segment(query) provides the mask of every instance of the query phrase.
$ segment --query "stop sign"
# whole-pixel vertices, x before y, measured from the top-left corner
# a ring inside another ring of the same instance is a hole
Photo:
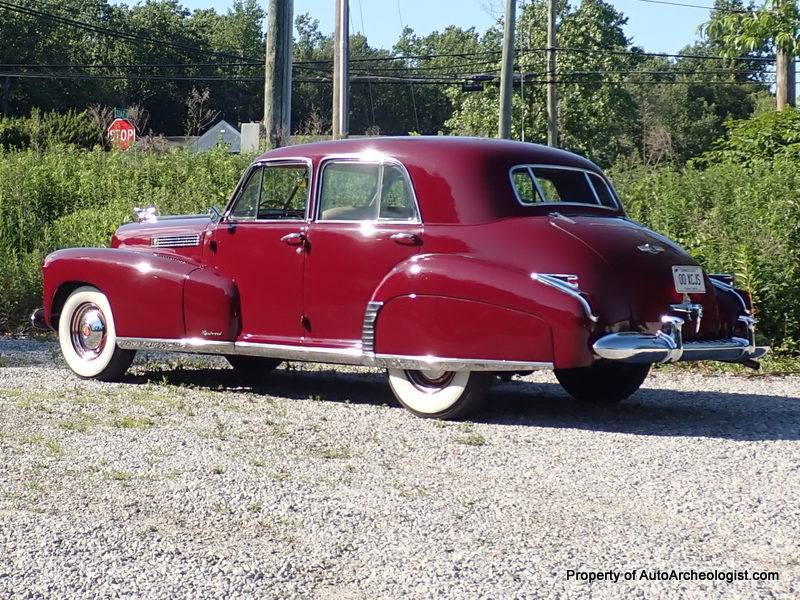
[[[113,147],[117,149],[125,150],[129,149],[136,139],[136,131],[134,127],[128,120],[119,118],[112,122],[107,131],[109,139]]]

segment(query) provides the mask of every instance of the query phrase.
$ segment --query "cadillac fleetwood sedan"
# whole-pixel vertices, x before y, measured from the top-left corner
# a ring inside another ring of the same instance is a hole
[[[767,348],[755,345],[753,307],[748,293],[736,287],[731,276],[706,273],[680,246],[628,219],[611,183],[595,164],[574,154],[533,144],[483,139],[410,137],[348,140],[287,147],[265,153],[248,168],[223,212],[211,209],[208,216],[157,217],[153,209],[140,212],[138,221],[119,227],[108,248],[57,250],[44,263],[44,306],[31,317],[37,325],[56,329],[65,361],[79,377],[109,381],[121,378],[139,348],[224,355],[233,367],[257,375],[272,370],[283,361],[309,361],[387,368],[389,384],[400,403],[418,416],[451,419],[468,415],[480,406],[494,377],[551,368],[566,391],[578,400],[605,403],[620,401],[638,390],[654,363],[706,360],[742,363],[755,368]]]

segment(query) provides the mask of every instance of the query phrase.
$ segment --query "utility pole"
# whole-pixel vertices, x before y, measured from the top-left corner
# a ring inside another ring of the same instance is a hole
[[[547,140],[548,146],[554,147],[558,147],[558,107],[556,83],[556,4],[555,0],[548,0],[548,9],[549,15],[547,31],[547,78],[548,82],[547,95]]]
[[[292,46],[293,42],[292,30],[293,24],[293,0],[268,0],[266,47],[264,125],[268,141],[271,147],[280,147],[288,144],[291,131]]]
[[[498,137],[502,139],[511,139],[511,120],[513,87],[515,22],[516,16],[516,0],[506,0],[505,7],[504,35],[503,40],[501,73],[500,92],[500,103]]]
[[[778,48],[776,54],[776,104],[778,110],[782,110],[788,106],[795,106],[796,102],[796,67],[795,58],[785,49]]]
[[[333,109],[333,139],[347,138],[349,132],[349,0],[335,0],[334,54]]]
[[[4,116],[8,116],[9,112],[9,104],[10,88],[11,78],[5,75],[3,88],[2,113],[0,113]]]

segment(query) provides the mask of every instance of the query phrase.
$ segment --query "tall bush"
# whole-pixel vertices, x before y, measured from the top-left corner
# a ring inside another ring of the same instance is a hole
[[[221,151],[198,154],[181,151],[158,154],[106,152],[99,149],[88,151],[70,147],[61,147],[54,151],[42,153],[31,150],[12,152],[0,151],[0,329],[8,330],[21,326],[32,309],[41,304],[40,266],[44,256],[56,248],[107,245],[115,229],[122,223],[132,220],[132,207],[155,204],[163,215],[205,212],[210,205],[222,206],[252,157],[231,155]]]
[[[617,167],[612,174],[629,216],[676,240],[695,256],[709,272],[727,272],[736,274],[738,283],[751,291],[758,309],[759,328],[774,344],[787,351],[800,351],[800,191],[800,171],[796,160],[782,158],[774,161],[758,160],[745,165],[726,162],[713,165],[704,170],[693,168],[678,170],[670,168],[651,169],[640,166]]]

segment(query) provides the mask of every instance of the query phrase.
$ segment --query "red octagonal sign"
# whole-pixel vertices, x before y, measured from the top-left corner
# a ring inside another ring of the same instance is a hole
[[[126,150],[130,148],[136,139],[136,131],[134,127],[128,120],[118,118],[112,122],[107,131],[109,139],[113,147],[117,149]]]

